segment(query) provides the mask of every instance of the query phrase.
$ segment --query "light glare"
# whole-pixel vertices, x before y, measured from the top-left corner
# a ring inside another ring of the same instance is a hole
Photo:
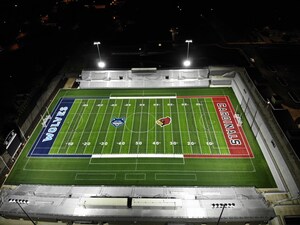
[[[101,61],[98,62],[98,67],[103,68],[105,67],[105,62]]]
[[[191,61],[189,60],[185,60],[183,63],[184,66],[187,67],[191,65]]]

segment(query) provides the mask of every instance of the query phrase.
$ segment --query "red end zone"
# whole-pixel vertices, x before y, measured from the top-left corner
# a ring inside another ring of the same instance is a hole
[[[228,96],[224,96],[220,97],[214,97],[213,100],[216,111],[222,128],[225,139],[231,155],[237,157],[253,157],[253,154],[243,130],[241,126],[239,125],[235,116],[235,111]]]
[[[184,155],[185,158],[248,158],[253,157],[253,154],[243,130],[241,126],[238,125],[238,122],[235,116],[235,111],[228,96],[181,96],[178,98],[208,98],[206,97],[212,98],[217,115],[230,153],[229,155],[204,155],[194,154]]]

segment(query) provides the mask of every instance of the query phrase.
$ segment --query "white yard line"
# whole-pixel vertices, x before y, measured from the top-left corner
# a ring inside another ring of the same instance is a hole
[[[150,125],[149,118],[150,120],[150,115],[149,117],[150,113],[149,112],[151,104],[151,100],[149,100],[148,103],[149,104],[148,107],[147,115],[148,115],[147,125],[146,140],[146,146],[145,144],[146,148],[146,154],[148,151],[148,141],[149,143],[148,136],[149,132],[150,134],[150,128],[149,130]]]
[[[144,102],[143,100],[145,99],[142,99],[142,103],[141,104],[143,105],[139,106],[141,107],[140,116],[139,131],[141,128],[142,120],[142,116],[143,106],[144,108],[143,103],[144,105],[143,101]],[[139,154],[139,150],[140,144],[138,143],[142,142],[140,139],[140,133],[142,132],[138,132],[138,138],[137,143],[138,141],[137,150],[137,155]],[[136,171],[137,169],[138,163],[136,159],[135,168]]]
[[[96,152],[95,151],[98,141],[99,137],[101,134],[101,132],[99,132],[97,137],[96,140],[95,145],[92,152]],[[107,99],[107,104],[106,107],[105,112],[106,112],[109,104],[109,99]],[[102,118],[101,124],[99,128],[100,131],[103,124],[103,120]],[[106,100],[106,99],[102,99],[101,102],[102,104],[103,100]],[[103,114],[104,116],[105,114],[105,113]],[[104,141],[105,143],[105,140]]]
[[[221,154],[220,147],[218,141],[218,139],[215,134],[216,134],[216,133],[214,129],[213,123],[209,112],[208,114],[210,121],[210,123],[212,128],[215,139],[217,143],[216,142],[217,146],[218,149],[220,155]],[[205,103],[207,109],[209,109],[207,106],[206,101],[205,100],[207,99],[204,99],[204,103]]]
[[[84,126],[83,131],[85,131],[90,117],[91,112],[93,108],[94,107],[94,102],[96,102],[96,100],[88,100],[88,103],[86,104],[90,105],[89,104],[90,101],[93,102],[92,104],[91,102],[92,106],[88,113],[87,112],[88,116],[85,122]],[[82,131],[78,142],[76,147],[76,151],[75,154],[76,154],[80,144],[81,144],[82,138],[84,134]],[[85,107],[84,111],[88,110],[88,106],[87,107]],[[80,154],[82,154],[81,152]],[[85,149],[85,146],[84,147]]]
[[[175,96],[124,96],[120,97],[110,97],[110,99],[169,99],[173,98],[173,99],[177,97]]]
[[[105,135],[104,142],[108,142],[106,141],[107,139],[107,135],[109,132],[108,131],[110,127],[110,123],[108,126],[108,129],[106,130]],[[113,107],[113,109],[111,113],[111,116],[115,114],[114,113],[116,107],[115,106],[111,106],[109,103],[109,101],[107,106],[109,106]],[[104,147],[105,149],[105,145],[103,145],[102,150],[102,152]],[[110,150],[110,154],[112,151],[112,147]],[[115,102],[112,104],[117,104]],[[107,114],[106,112],[105,114]],[[106,109],[107,111],[107,108]]]
[[[192,112],[194,119],[196,132],[197,134],[196,133],[198,141],[200,150],[201,153],[200,154],[202,153],[202,149],[201,142],[200,140],[198,131],[196,122],[196,118],[194,112],[193,104],[192,99],[190,99],[191,109],[192,107]]]
[[[92,133],[93,134],[96,132],[92,132],[94,128],[95,124],[97,120],[95,117],[91,130],[91,132],[89,132],[88,140],[86,141],[89,141]],[[98,115],[101,107],[99,105],[98,108],[96,115]],[[84,148],[83,154],[84,154],[86,147],[85,145]],[[95,145],[97,144],[96,142]]]
[[[200,104],[202,105],[199,105],[199,109],[201,114],[201,118],[204,126],[205,132],[204,131],[207,141],[211,141],[211,137],[210,132],[208,132],[210,137],[208,137],[207,130],[208,129],[207,122],[203,115],[205,114],[205,111],[203,106],[201,102]],[[210,153],[212,156],[212,152],[211,150],[212,146],[208,145],[209,151],[210,149]],[[204,103],[204,98],[203,101]]]
[[[117,127],[114,131],[114,135],[111,147],[111,153],[113,150],[113,148],[115,140],[116,134],[118,131]],[[122,98],[120,106],[119,113],[118,115],[120,115],[122,110],[123,100]],[[122,135],[124,132],[123,130],[123,132]],[[123,125],[124,127],[124,124]]]
[[[178,107],[178,99],[176,99],[176,103],[174,104],[176,104],[177,112],[178,121],[179,129],[180,140],[181,146],[181,151],[184,152],[183,141],[181,133],[182,132],[180,122],[179,112]]]
[[[130,100],[129,100],[127,104],[130,104],[130,106],[128,105],[124,107],[128,107],[126,109],[126,113],[125,122],[127,120],[128,116],[128,112],[131,105]],[[124,127],[122,135],[121,142],[124,142],[123,138],[124,139],[125,128],[126,130],[125,124],[123,125]],[[119,153],[120,155],[123,145],[122,144],[120,146]]]
[[[73,125],[73,121],[75,120],[72,120],[69,125],[66,133],[65,136],[64,136],[60,146],[59,145],[59,149],[63,149],[65,147],[62,145],[67,145],[72,139],[74,135],[75,131],[74,130],[70,130],[70,126]],[[80,108],[82,103],[82,99],[78,99],[78,101],[80,101],[78,105],[78,107],[73,118],[74,118],[75,116],[76,120],[74,124],[78,123],[76,122],[82,117],[78,116],[78,112]],[[66,141],[68,142],[64,142],[66,138],[66,136],[70,133],[71,137],[70,135],[69,140]],[[66,155],[68,152],[69,146],[66,146]],[[57,152],[58,154],[60,153],[58,152]],[[73,105],[75,102],[74,100],[74,102]]]
[[[188,131],[191,131],[190,130],[189,126],[187,117],[188,117],[186,110],[186,107],[183,105],[185,113],[186,124],[188,129]],[[192,142],[190,135],[190,132],[189,132],[188,132],[189,142]],[[193,153],[192,145],[190,143],[189,147],[190,146],[191,153]],[[184,97],[183,99],[184,105],[186,103]]]
[[[136,109],[136,100],[134,100],[134,105],[133,116],[132,114],[133,118],[132,125],[130,129],[132,131],[133,131],[134,119],[135,117],[134,116]],[[130,151],[130,146],[132,138],[132,134],[131,133],[129,140],[129,141],[128,145],[129,143],[128,148],[128,155]]]
[[[155,133],[154,132],[155,138],[155,142],[157,142],[157,135],[156,137],[157,127],[155,123],[154,131]],[[153,108],[155,108],[155,119],[157,119],[157,106]],[[155,143],[154,149],[155,147],[155,154],[157,150],[157,145]],[[153,103],[157,105],[157,101],[155,98],[155,103]]]
[[[162,104],[161,105],[162,109],[162,113],[163,117],[165,117],[164,112],[164,100],[162,100]],[[167,140],[165,138],[165,133],[164,128],[162,132],[163,132],[163,140]],[[165,153],[166,146],[165,145],[166,144],[164,141],[164,145],[163,151],[164,149],[164,155]]]
[[[172,123],[170,124],[171,128],[172,132],[171,130],[172,136],[172,142],[174,142],[174,137],[173,132],[174,134],[173,129],[173,124]],[[172,112],[171,108],[173,107],[169,106],[170,118],[172,116]],[[174,144],[172,144],[173,152],[174,154],[175,151]],[[169,98],[169,105],[171,103]]]

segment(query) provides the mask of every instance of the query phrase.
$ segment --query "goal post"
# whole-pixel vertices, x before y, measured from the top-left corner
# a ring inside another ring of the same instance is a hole
[[[235,113],[234,116],[237,122],[238,127],[239,126],[242,126],[243,122],[242,121],[241,115],[237,113]]]

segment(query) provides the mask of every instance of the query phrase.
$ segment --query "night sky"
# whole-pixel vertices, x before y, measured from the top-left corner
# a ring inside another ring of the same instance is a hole
[[[237,42],[258,41],[257,32],[270,37],[270,30],[275,30],[285,35],[281,37],[283,42],[289,41],[299,34],[300,22],[300,14],[296,2],[291,3],[279,1],[273,1],[268,4],[254,1],[227,1],[223,4],[218,1],[182,0],[118,0],[112,1],[100,0],[63,0],[22,0],[0,0],[0,56],[1,78],[0,89],[4,106],[0,112],[1,119],[0,130],[2,138],[7,134],[16,123],[21,123],[33,107],[38,97],[53,77],[59,73],[68,60],[81,57],[86,54],[95,54],[95,49],[92,45],[93,41],[102,41],[105,52],[136,51],[141,46],[145,52],[158,52],[156,43],[165,43],[165,51],[173,51],[170,43],[174,43],[170,30],[175,28],[178,32],[175,42],[180,45],[187,39],[193,39],[193,46],[197,46]],[[136,58],[127,61],[116,57],[114,67],[131,68]],[[220,62],[208,54],[215,49],[204,48],[202,57],[209,63]],[[170,60],[161,66],[172,67],[174,61]],[[94,62],[83,64],[83,69],[92,67]],[[164,56],[156,60],[154,56],[147,61],[163,60]],[[237,65],[242,62],[232,62]]]

